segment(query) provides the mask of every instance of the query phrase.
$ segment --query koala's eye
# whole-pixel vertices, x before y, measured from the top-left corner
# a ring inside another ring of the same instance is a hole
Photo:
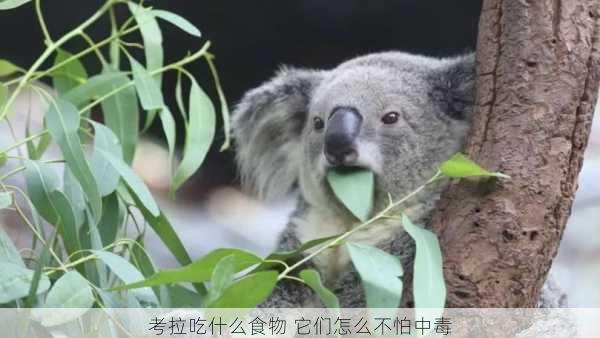
[[[393,124],[397,122],[399,117],[399,113],[395,112],[389,112],[382,117],[381,121],[385,124]]]
[[[323,129],[324,125],[324,123],[322,119],[318,117],[314,117],[313,119],[313,123],[315,130],[319,130]]]

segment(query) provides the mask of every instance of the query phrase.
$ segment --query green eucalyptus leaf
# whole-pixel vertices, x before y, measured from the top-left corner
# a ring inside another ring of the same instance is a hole
[[[196,172],[201,165],[213,141],[216,123],[215,116],[215,110],[211,100],[202,90],[195,80],[191,79],[191,84],[189,102],[189,119],[186,126],[185,137],[185,141],[182,160],[174,175],[171,190],[172,194],[188,179]]]
[[[144,183],[133,171],[129,166],[116,156],[99,148],[94,151],[115,170],[119,173],[129,188],[134,193],[149,212],[155,217],[159,215],[160,211],[150,191]]]
[[[32,0],[2,0],[4,1],[0,1],[0,10],[8,10],[16,8],[25,4],[31,1]]]
[[[190,22],[186,19],[174,13],[168,11],[162,10],[152,10],[151,13],[156,17],[169,22],[189,34],[197,37],[201,37],[200,31]]]
[[[49,146],[51,142],[51,135],[48,133],[44,133],[40,138],[39,142],[38,142],[37,146],[33,146],[35,147],[35,151],[34,151],[36,158],[31,158],[34,159],[40,159],[43,155]]]
[[[202,303],[202,296],[195,292],[184,287],[178,285],[174,285],[168,287],[170,298],[170,307],[175,308],[201,308],[203,304]]]
[[[84,195],[81,187],[69,168],[65,168],[63,178],[63,187],[64,193],[70,202],[72,207],[76,223],[78,227],[83,223],[85,219],[85,214],[86,204]]]
[[[373,205],[374,183],[374,174],[370,170],[355,168],[342,168],[338,169],[329,170],[327,174],[327,180],[335,195],[353,215],[361,221],[365,221],[371,216]]]
[[[13,202],[13,197],[12,193],[8,192],[0,192],[0,210],[7,208],[11,206]]]
[[[92,253],[105,263],[118,278],[125,283],[132,283],[145,279],[141,272],[137,269],[129,262],[122,257],[110,252],[93,250]],[[154,304],[159,304],[158,299],[150,287],[135,289],[131,291],[136,298],[141,301]]]
[[[76,271],[68,271],[58,279],[48,294],[44,306],[46,308],[68,308],[72,310],[68,311],[45,312],[41,322],[45,326],[54,326],[66,323],[80,317],[91,308],[94,302],[94,298],[90,284],[83,276]]]
[[[349,253],[354,266],[359,274],[361,278],[365,292],[367,305],[370,308],[396,308],[399,306],[403,289],[403,284],[401,278],[403,275],[403,270],[402,265],[398,258],[384,251],[373,246],[364,245],[353,243],[346,243],[346,247]]]
[[[12,74],[16,72],[25,72],[22,68],[15,65],[9,61],[4,59],[0,59],[0,77],[7,76]],[[7,2],[8,1],[3,1],[5,2],[0,3],[0,10],[2,10],[2,4]]]
[[[171,166],[173,165],[173,161],[175,149],[176,139],[176,124],[171,112],[166,105],[159,113],[159,115],[167,143],[169,154],[169,165]]]
[[[0,153],[0,167],[4,166],[6,163],[8,159],[7,155],[5,154],[7,153],[1,152]]]
[[[112,130],[117,136],[122,148],[123,158],[128,165],[132,163],[138,138],[138,132],[140,115],[137,100],[136,89],[132,86],[124,86],[130,82],[128,77],[123,73],[115,73],[118,75],[103,88],[106,94],[115,90],[119,89],[119,91],[101,102],[104,120],[105,125]],[[109,72],[105,71],[105,74]]]
[[[99,187],[101,196],[106,196],[114,192],[117,188],[120,178],[120,174],[101,154],[97,154],[95,150],[102,150],[111,154],[118,159],[122,159],[123,157],[122,150],[117,137],[112,130],[101,124],[93,122],[95,132],[94,143],[94,147],[95,151],[90,161],[92,171],[97,182],[103,182]]]
[[[58,232],[56,228],[52,233],[50,237],[43,246],[42,250],[36,262],[34,262],[35,268],[29,287],[28,294],[26,301],[27,306],[32,307],[36,304],[36,295],[48,289],[51,286],[48,279],[48,285],[46,288],[44,280],[45,278],[47,281],[47,276],[42,273],[43,268],[49,265],[51,255],[50,254],[50,249],[56,242]]]
[[[123,206],[118,197],[117,192],[113,192],[113,193],[103,198],[103,208],[102,217],[98,225],[98,231],[99,231],[103,246],[109,245],[116,240],[118,231],[124,223],[126,214]]]
[[[148,209],[145,208],[136,196],[133,196],[135,203],[140,209],[145,219],[165,245],[178,261],[180,265],[187,265],[192,263],[189,255],[175,230],[163,213],[157,216],[153,216]]]
[[[92,218],[89,211],[86,211],[86,221],[82,227],[81,231],[85,231],[85,249],[98,250],[103,250],[102,240],[100,234],[97,224]],[[109,285],[108,272],[101,261],[95,259],[94,261],[86,262],[86,276],[93,284],[106,289]]]
[[[136,237],[136,245],[130,246],[131,260],[132,264],[140,271],[145,278],[152,276],[157,270],[149,254],[146,250],[144,244],[144,240],[145,234],[141,233]],[[177,307],[172,305],[173,297],[170,293],[175,286],[171,285],[168,286],[164,285],[163,286],[153,287],[154,294],[158,297],[160,307]]]
[[[58,97],[51,105],[46,115],[46,121],[47,127],[52,137],[59,146],[67,165],[80,184],[90,206],[93,218],[97,222],[100,218],[102,209],[101,198],[98,187],[84,153],[83,148],[78,135],[78,131],[80,122],[79,114],[76,107],[71,103]]]
[[[35,272],[19,264],[5,261],[0,261],[0,304],[7,303],[19,299],[28,295],[34,273]],[[42,275],[38,285],[36,294],[39,294],[49,289],[50,285],[49,279],[44,275]]]
[[[53,78],[53,87],[60,93],[65,93],[70,90],[87,81],[88,75],[82,63],[78,59],[74,59],[53,71],[51,74]],[[57,65],[65,61],[73,56],[72,54],[59,48],[53,64]]]
[[[49,164],[39,163],[28,160],[25,163],[25,177],[28,196],[38,213],[49,223],[55,226],[63,240],[67,253],[72,254],[80,249],[77,231],[78,225],[76,215],[71,202],[64,193],[59,190],[59,179],[57,174]]]
[[[56,223],[54,223],[63,239],[64,245],[68,254],[73,254],[81,249],[79,241],[76,219],[70,202],[63,192],[58,190],[51,192],[50,197],[52,204],[56,211],[58,218]]]
[[[37,152],[37,148],[35,144],[33,139],[29,139],[31,135],[30,126],[30,119],[28,118],[25,128],[25,135],[28,140],[26,142],[26,147],[28,158],[32,160],[38,160],[42,157]]]
[[[148,71],[138,62],[134,58],[130,57],[129,59],[133,74],[134,82],[142,107],[146,110],[151,110],[160,109],[164,106],[164,102],[160,88]]]
[[[211,278],[215,267],[221,259],[227,256],[233,256],[234,270],[238,272],[261,262],[261,258],[249,252],[238,249],[218,249],[208,254],[202,258],[190,264],[180,268],[174,269],[162,270],[145,280],[134,283],[116,287],[115,290],[120,290],[159,285],[171,283],[179,283],[188,282],[199,283],[207,281]]]
[[[0,110],[2,110],[4,106],[7,101],[8,97],[8,88],[2,83],[0,83]]]
[[[213,270],[210,282],[211,286],[208,290],[207,297],[207,304],[209,304],[220,298],[227,287],[229,287],[232,283],[235,272],[235,258],[233,255],[229,255],[222,258],[215,266]]]
[[[175,97],[179,112],[186,127],[188,123],[188,119],[186,113],[186,109],[183,101],[182,86],[182,72],[178,70],[177,77],[177,78],[175,90]]]
[[[153,71],[162,67],[164,62],[164,53],[162,43],[162,34],[156,18],[150,10],[132,2],[128,2],[128,6],[134,17],[139,27],[143,42],[145,55],[146,64],[145,68],[149,71]],[[152,123],[156,115],[156,110],[149,110],[144,129],[147,129]],[[158,74],[152,77],[156,83],[156,87],[161,88],[162,78],[161,74]]]
[[[27,193],[38,214],[51,224],[57,224],[59,217],[57,211],[52,202],[51,193],[59,189],[59,177],[50,165],[45,163],[40,163],[33,161],[25,161],[25,170],[24,174],[26,183]]]
[[[442,255],[437,236],[432,232],[413,224],[407,216],[403,214],[402,221],[405,231],[415,240],[416,249],[413,272],[413,291],[415,308],[420,309],[430,308],[442,310],[445,304],[446,296],[446,288],[443,273]]]
[[[24,263],[19,252],[6,232],[0,226],[0,262],[11,263],[22,267],[26,267]]]
[[[141,6],[132,2],[128,2],[127,4],[137,23],[140,28],[143,42],[146,61],[146,68],[151,71],[162,67],[164,60],[164,54],[162,46],[162,34],[160,28],[154,15],[150,9],[144,8]],[[156,82],[160,84],[160,79]]]
[[[129,79],[125,73],[119,72],[106,72],[99,75],[92,76],[84,83],[70,90],[62,95],[61,98],[72,103],[77,107],[81,107],[89,102],[90,100],[99,98],[107,94],[116,88],[115,85],[119,87],[129,82]]]
[[[316,270],[312,269],[306,269],[301,271],[299,275],[302,280],[315,291],[326,307],[331,308],[339,308],[340,306],[339,301],[336,295],[331,291],[324,286],[322,282],[319,274]]]
[[[509,176],[499,172],[491,172],[483,168],[471,160],[465,155],[461,153],[457,153],[448,160],[441,164],[439,169],[445,176],[454,178],[477,177],[490,177],[511,178]]]
[[[253,308],[265,301],[272,292],[277,282],[278,274],[276,271],[262,271],[244,277],[234,283],[226,289],[221,297],[209,306],[213,308]]]

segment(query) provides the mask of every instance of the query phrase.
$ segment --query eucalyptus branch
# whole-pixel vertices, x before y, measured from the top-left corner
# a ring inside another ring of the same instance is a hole
[[[171,70],[176,69],[185,71],[190,76],[192,75],[181,67],[198,59],[205,54],[210,46],[210,41],[207,41],[202,48],[195,52],[176,62],[154,70],[149,72],[152,75],[156,75]],[[101,102],[127,88],[134,85],[134,81],[129,81],[95,100],[87,105],[79,111],[80,116],[84,112],[101,103]],[[0,151],[0,153],[5,153],[30,141],[36,139],[44,135],[49,131],[45,130],[32,135],[15,143]],[[51,69],[47,71],[52,71],[52,67]],[[64,61],[68,61],[70,58]],[[1,176],[0,180],[2,180]]]
[[[390,217],[393,210],[413,197],[422,191],[430,184],[444,176],[439,170],[437,173],[426,182],[399,200],[390,204],[370,219],[358,225],[325,244],[320,247],[316,250],[294,264],[285,269],[278,277],[278,280],[289,277],[288,274],[324,251],[330,248],[338,245],[347,238],[358,231],[383,218]]]
[[[105,59],[100,50],[99,47],[88,34],[82,31],[80,35],[90,46],[90,47],[95,54],[102,65],[105,66],[107,63],[106,59]]]
[[[48,276],[49,276],[57,271],[66,271],[71,268],[73,268],[81,264],[94,259],[97,259],[97,257],[94,253],[90,255],[86,256],[67,264],[65,264],[58,268],[50,268],[52,267],[45,268],[47,272],[44,273]]]
[[[206,41],[202,47],[196,52],[185,57],[178,61],[150,72],[152,76],[166,71],[179,68],[185,65],[198,59],[206,54],[208,50],[211,45],[211,41]]]
[[[66,64],[82,57],[88,54],[94,50],[99,48],[122,36],[127,35],[139,29],[139,26],[136,25],[124,31],[120,32],[116,36],[111,36],[97,43],[94,48],[90,47],[68,58],[61,62],[54,65],[48,69],[44,71],[39,72],[32,77],[31,80],[35,80],[45,76],[62,67]]]
[[[80,34],[85,29],[91,25],[103,15],[113,4],[117,0],[108,0],[102,7],[86,20],[74,29],[67,33],[55,42],[50,43],[40,56],[27,71],[18,83],[17,88],[13,91],[0,112],[0,121],[2,121],[18,95],[39,68],[48,58],[53,53],[61,46],[74,37]]]
[[[140,49],[144,49],[144,47],[142,44],[135,42],[129,42],[124,40],[120,40],[119,43],[119,47],[124,46],[130,47],[134,47]]]
[[[134,243],[136,244],[138,243],[133,240],[128,238],[123,238],[116,240],[116,241],[105,246],[100,250],[104,251],[108,251],[113,248],[121,245],[126,246],[128,246]],[[71,258],[81,255],[83,253],[87,252],[91,252],[91,249],[81,249],[73,252],[66,258],[71,261]]]
[[[207,51],[210,46],[210,41],[207,41],[203,46],[203,47],[193,54],[189,55],[182,59],[169,65],[159,68],[149,72],[153,76],[173,69],[177,69],[187,64],[196,60],[204,55]],[[108,98],[129,87],[134,85],[134,81],[130,81],[118,87],[97,99],[93,101],[80,110],[80,114],[92,108]]]
[[[36,71],[30,76],[29,81],[37,80],[38,79],[47,76],[58,69],[62,67],[66,64],[80,58],[109,43],[118,38],[129,34],[139,29],[139,26],[135,26],[123,31],[119,31],[117,35],[113,35],[97,43],[94,47],[90,47],[52,66],[46,70],[42,71]],[[23,76],[10,80],[4,83],[7,86],[20,82],[25,76]]]

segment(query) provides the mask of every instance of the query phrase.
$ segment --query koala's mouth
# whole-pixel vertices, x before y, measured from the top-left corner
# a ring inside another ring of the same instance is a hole
[[[352,161],[351,163],[333,163],[329,161],[324,157],[323,160],[323,167],[326,172],[331,170],[335,170],[347,172],[358,170],[369,170],[375,172],[377,171],[373,165],[374,164],[362,159],[364,158],[359,156],[357,160]]]
[[[339,150],[337,153],[331,154],[333,151],[325,149],[323,150],[321,158],[322,167],[325,171],[334,170],[342,170],[346,171],[359,170],[369,170],[376,174],[381,172],[381,155],[378,146],[370,142],[360,141],[353,145],[348,149]]]
[[[364,165],[339,165],[333,166],[335,165],[331,165],[327,167],[327,171],[334,170],[343,173],[349,173],[357,171],[367,170],[372,171],[368,166]]]

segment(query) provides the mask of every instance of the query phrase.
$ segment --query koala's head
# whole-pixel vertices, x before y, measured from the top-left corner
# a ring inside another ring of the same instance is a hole
[[[399,53],[381,53],[354,59],[328,71],[294,70],[284,69],[275,78],[246,94],[234,114],[233,130],[238,149],[238,160],[243,184],[252,188],[262,197],[276,197],[299,185],[304,198],[309,204],[322,205],[333,198],[325,180],[327,170],[337,167],[363,167],[372,170],[376,176],[376,193],[381,197],[389,193],[398,197],[412,190],[434,174],[439,163],[461,149],[468,129],[473,98],[474,59],[472,55],[448,59],[438,59]]]

